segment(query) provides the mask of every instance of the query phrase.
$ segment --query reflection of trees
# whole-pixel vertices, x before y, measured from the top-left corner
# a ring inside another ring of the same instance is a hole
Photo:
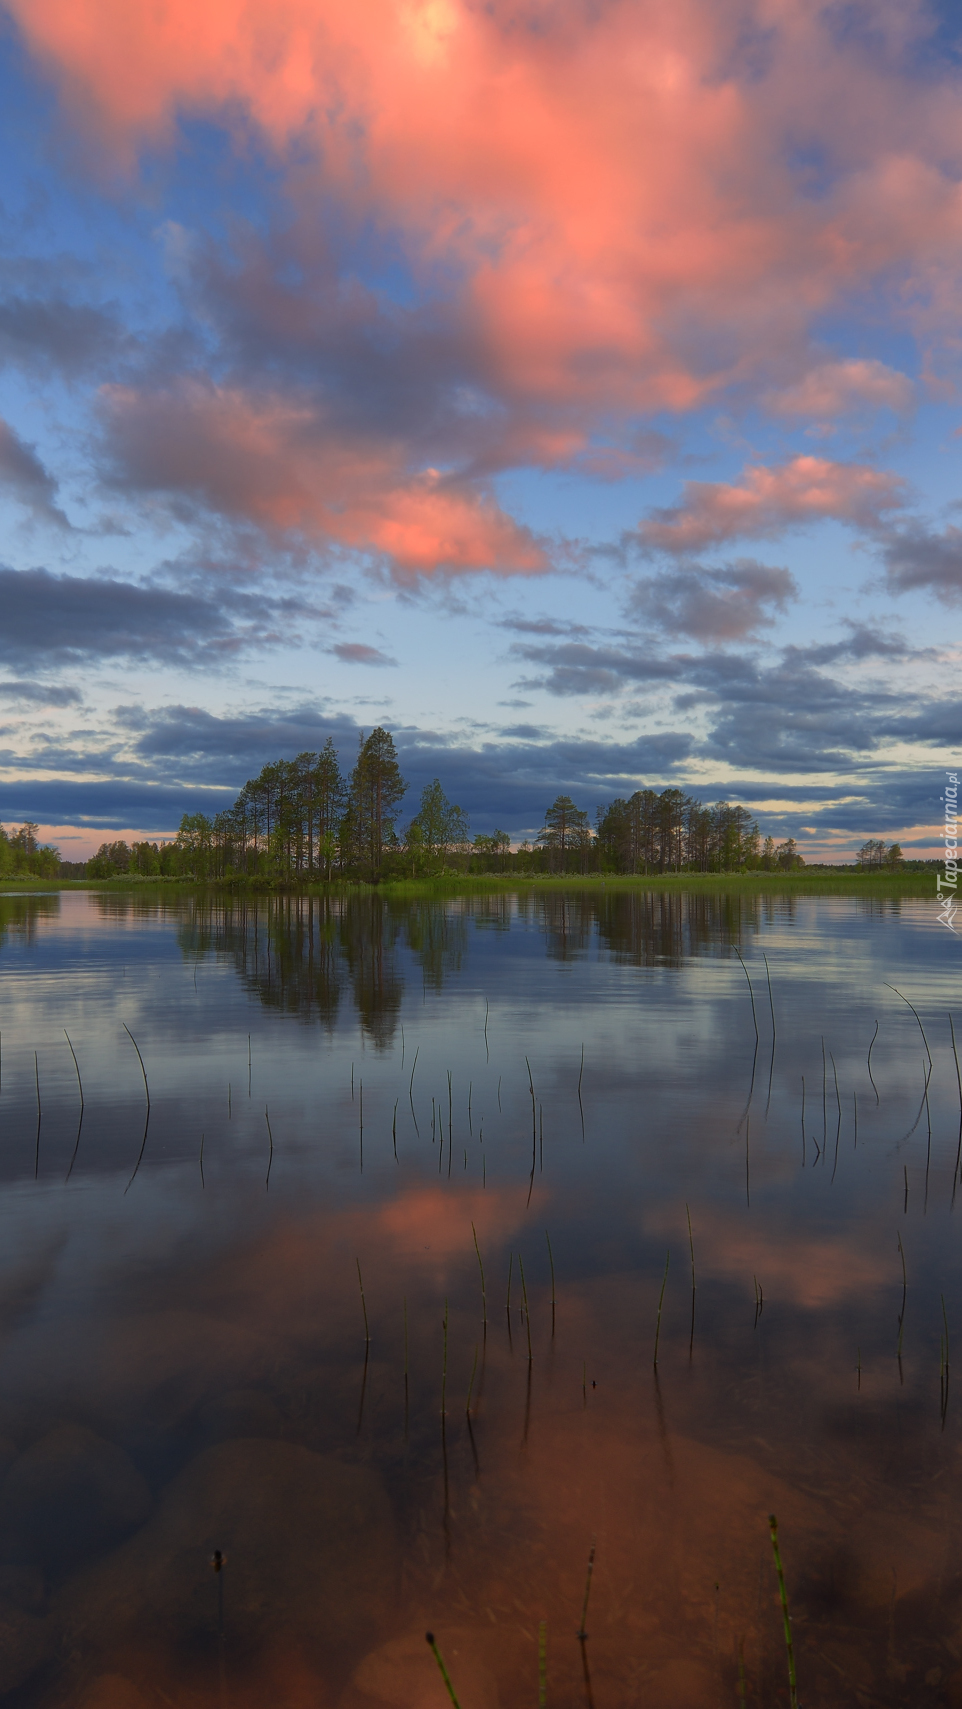
[[[391,1043],[401,1007],[404,983],[398,955],[400,924],[377,893],[350,896],[344,900],[339,923],[339,947],[352,982],[355,1004],[363,1027],[377,1047],[385,1048]]]
[[[351,988],[362,1026],[377,1046],[386,1046],[392,1039],[403,996],[403,976],[397,952],[402,928],[377,893],[356,895],[243,897],[198,896],[178,898],[178,942],[188,962],[210,953],[231,959],[243,985],[266,1006],[333,1028],[344,991]]]
[[[352,998],[362,1026],[377,1048],[388,1047],[398,1024],[405,982],[405,954],[418,963],[424,984],[437,993],[462,969],[468,955],[469,929],[507,931],[520,918],[543,936],[548,957],[574,963],[586,957],[597,943],[613,960],[643,966],[674,964],[693,956],[730,954],[730,945],[747,946],[764,925],[794,918],[799,904],[796,896],[629,888],[610,886],[400,900],[376,891],[257,896],[198,891],[190,894],[97,893],[94,903],[105,918],[163,917],[176,921],[179,946],[188,963],[208,954],[230,959],[243,985],[266,1006],[333,1028],[344,997]],[[10,911],[29,928],[32,910],[57,911],[59,897],[0,899],[0,925]],[[898,898],[859,898],[858,908],[898,908]]]
[[[733,942],[740,946],[755,936],[763,921],[794,917],[797,899],[759,894],[686,892],[682,890],[649,891],[611,887],[603,890],[529,893],[521,903],[522,912],[540,927],[547,941],[547,954],[556,960],[575,961],[587,954],[595,935],[615,960],[639,965],[678,964],[688,956],[726,952]]]
[[[546,937],[548,957],[562,961],[577,960],[585,954],[591,940],[598,913],[596,897],[583,891],[536,892],[537,913],[540,926]]]
[[[855,897],[856,913],[876,916],[893,915],[899,915],[902,911],[902,898],[897,895],[890,896],[878,895],[860,895],[856,892]]]
[[[425,985],[438,992],[442,989],[446,978],[459,971],[467,950],[467,920],[474,915],[473,903],[480,898],[469,897],[454,901],[428,900],[396,905],[392,911],[399,931],[402,927],[410,949],[420,966]]]
[[[30,944],[36,939],[39,921],[43,918],[57,917],[60,912],[60,894],[19,896],[0,893],[0,947],[8,935],[22,937]]]
[[[676,965],[691,956],[729,952],[732,942],[741,947],[758,933],[768,897],[733,892],[709,894],[693,891],[611,891],[607,893],[599,911],[598,934],[616,960],[642,965]],[[792,912],[793,898],[784,898],[781,905],[788,901]]]

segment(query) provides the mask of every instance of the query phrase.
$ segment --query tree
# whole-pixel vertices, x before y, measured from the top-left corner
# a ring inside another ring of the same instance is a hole
[[[184,869],[196,878],[203,879],[211,876],[212,853],[214,838],[214,824],[205,814],[183,815],[175,844],[183,863]]]
[[[18,830],[8,833],[0,825],[0,876],[27,874],[47,878],[58,877],[60,870],[60,853],[53,845],[42,845],[38,840],[39,825],[34,822],[25,822]]]
[[[337,851],[337,838],[346,798],[346,789],[332,737],[328,737],[323,749],[317,757],[311,773],[311,785],[313,792],[313,810],[317,841],[317,859],[326,879],[330,879],[333,862]]]
[[[903,864],[903,853],[901,847],[897,842],[893,842],[886,851],[885,856],[885,865],[893,871]]]
[[[491,849],[499,864],[499,870],[504,873],[506,860],[510,850],[510,837],[508,833],[496,828],[491,837]]]
[[[357,762],[351,774],[347,806],[342,825],[342,847],[353,861],[367,871],[373,882],[378,880],[385,846],[393,836],[396,817],[407,786],[401,776],[393,739],[389,732],[378,726],[366,740],[361,733]]]
[[[435,778],[422,792],[419,809],[408,830],[408,847],[416,846],[430,864],[443,866],[448,855],[456,849],[466,850],[469,833],[468,820],[462,809],[447,798],[439,780]]]
[[[553,866],[557,864],[561,871],[565,870],[567,852],[573,849],[583,852],[586,841],[590,841],[590,831],[587,813],[577,807],[569,795],[559,795],[546,811],[544,825],[537,838],[537,843],[549,851]]]
[[[112,878],[132,870],[132,850],[123,839],[108,843],[102,843],[94,857],[86,863],[86,876],[92,878]]]
[[[794,838],[790,838],[776,848],[775,853],[776,863],[781,870],[792,870],[802,867],[805,863],[803,857],[797,853],[797,846]]]
[[[864,869],[869,869],[881,867],[885,853],[885,846],[883,841],[876,839],[868,839],[861,847],[858,852],[858,865]]]

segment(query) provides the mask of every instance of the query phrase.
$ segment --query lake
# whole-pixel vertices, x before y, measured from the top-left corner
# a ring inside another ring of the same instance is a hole
[[[461,1707],[788,1704],[788,1661],[769,1516],[776,1516],[802,1704],[962,1704],[962,1222],[960,1090],[949,1015],[961,1029],[959,945],[926,899],[674,892],[593,885],[396,902],[374,894],[254,898],[162,891],[0,895],[0,1691],[12,1706],[140,1709],[144,1704],[441,1709],[451,1701],[424,1632],[432,1631]]]

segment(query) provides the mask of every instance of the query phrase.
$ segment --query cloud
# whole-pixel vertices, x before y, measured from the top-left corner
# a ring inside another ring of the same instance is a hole
[[[789,570],[770,567],[751,560],[740,560],[721,570],[708,570],[700,567],[676,568],[638,582],[630,600],[630,610],[672,635],[686,635],[700,641],[740,641],[775,623],[775,613],[781,613],[797,595],[797,585]]]
[[[483,824],[509,823],[514,827],[540,823],[546,803],[571,785],[601,799],[623,788],[633,778],[671,770],[690,748],[690,737],[663,731],[622,744],[584,739],[532,739],[529,733],[511,740],[489,740],[472,747],[428,729],[392,728],[410,800],[416,800],[424,786],[441,775],[447,793]],[[150,713],[134,706],[116,709],[117,727],[125,732],[125,765],[129,768],[129,754],[155,776],[179,778],[198,786],[229,778],[235,788],[278,756],[319,750],[330,735],[348,772],[356,760],[359,727],[353,719],[332,715],[322,707],[307,703],[287,710],[266,705],[249,713],[216,715],[200,708],[177,706]]]
[[[883,514],[905,503],[906,483],[899,476],[864,465],[840,463],[803,454],[773,467],[758,465],[747,467],[739,484],[686,482],[679,506],[653,511],[638,529],[640,540],[647,547],[682,556],[738,538],[759,538],[777,536],[789,528],[831,518],[860,527],[875,527]]]
[[[58,490],[57,483],[47,470],[32,447],[23,441],[12,427],[0,418],[0,482],[22,503],[28,508],[36,519],[54,523],[59,528],[69,528],[70,524],[61,508],[54,501]]]
[[[43,824],[87,826],[103,830],[148,827],[161,834],[174,834],[184,813],[204,812],[211,815],[230,805],[236,793],[228,789],[194,789],[123,778],[102,778],[95,781],[22,777],[0,782],[0,821],[19,822],[30,820]]]
[[[946,603],[955,605],[962,603],[962,528],[949,524],[939,533],[922,523],[917,523],[890,533],[882,540],[880,549],[891,591],[899,594],[920,589],[930,592]]]
[[[132,753],[154,771],[163,766],[167,773],[203,783],[226,777],[235,780],[238,790],[247,777],[283,755],[319,750],[330,736],[351,751],[353,764],[358,728],[353,718],[331,716],[310,703],[288,709],[266,708],[239,715],[215,714],[201,708],[178,705],[147,713],[141,706],[118,707],[114,715],[119,728],[127,734]]]
[[[908,413],[915,403],[915,387],[907,376],[876,359],[849,359],[823,363],[811,369],[795,384],[770,394],[766,400],[768,409],[775,415],[823,420],[833,420],[840,416],[864,410],[888,409],[899,415]]]
[[[498,621],[498,626],[522,634],[559,637],[564,636],[569,638],[587,636],[590,631],[586,626],[575,621],[548,617],[529,619],[514,614]]]
[[[542,666],[542,674],[528,684],[559,696],[615,696],[641,682],[673,689],[673,715],[691,726],[672,738],[682,744],[677,755],[722,760],[728,766],[789,776],[793,773],[849,773],[876,759],[888,742],[908,740],[923,745],[962,743],[962,719],[957,702],[913,691],[911,712],[906,712],[906,694],[897,680],[849,682],[824,667],[878,658],[884,664],[931,663],[930,651],[910,649],[904,642],[853,624],[838,642],[808,648],[786,647],[773,665],[762,665],[755,657],[730,650],[664,654],[649,646],[517,645],[514,652]]]
[[[126,657],[188,661],[202,656],[209,662],[236,655],[242,648],[272,645],[280,639],[289,617],[285,613],[279,626],[269,600],[233,592],[227,609],[213,598],[104,577],[57,576],[43,568],[20,571],[0,565],[0,662],[15,666],[26,660],[69,661],[83,659]],[[307,608],[298,605],[293,614],[303,620]]]
[[[410,471],[401,444],[350,434],[343,425],[329,422],[314,401],[273,393],[251,393],[186,377],[158,393],[113,386],[103,389],[104,412],[116,486],[190,496],[215,511],[267,530],[293,530],[314,540],[384,557],[403,581],[438,570],[533,574],[548,569],[549,558],[530,530],[515,523],[486,491],[432,468]]]
[[[26,680],[8,679],[0,681],[0,697],[40,705],[62,707],[82,703],[82,695],[76,688],[66,685],[58,685]]]
[[[521,679],[516,686],[527,689],[538,688],[559,696],[588,695],[610,695],[620,692],[626,681],[654,682],[675,680],[679,671],[679,662],[648,650],[571,642],[558,645],[517,644],[510,649],[514,655],[548,668],[548,674],[537,678]]]
[[[0,300],[0,363],[11,363],[30,369],[53,368],[71,375],[101,363],[129,341],[115,314],[102,308],[73,303],[61,296],[39,297],[11,294]]]
[[[875,716],[896,739],[957,741],[962,733],[962,704],[945,702],[941,719],[928,701],[906,713],[904,697],[847,692],[797,656],[768,674],[727,654],[707,658],[698,691],[706,706],[725,684],[727,711],[738,715],[704,740],[691,731],[658,731],[630,740],[552,739],[523,732],[469,745],[425,729],[394,729],[410,811],[423,786],[439,776],[448,794],[463,805],[475,831],[504,827],[516,838],[538,829],[548,803],[563,791],[589,810],[640,788],[680,784],[702,800],[735,799],[757,808],[765,830],[782,838],[817,820],[819,831],[841,830],[859,838],[931,823],[936,773],[898,768],[871,747],[883,733],[871,727]],[[319,705],[289,708],[268,705],[234,716],[183,706],[147,713],[140,705],[115,709],[115,758],[102,738],[38,750],[34,765],[67,773],[60,778],[22,776],[0,783],[0,818],[123,829],[137,825],[172,834],[184,812],[214,813],[230,805],[245,780],[274,759],[320,748],[331,735],[347,772],[355,761],[359,729],[353,720],[330,715]],[[732,782],[731,761],[757,765],[757,775]],[[847,760],[843,782],[825,760],[831,750]],[[27,768],[22,755],[3,754],[3,766]],[[705,768],[713,753],[725,763],[716,778]],[[698,760],[698,782],[688,782],[687,764]],[[862,750],[851,739],[866,736]]]
[[[341,241],[384,244],[418,294],[454,296],[495,396],[591,413],[683,410],[714,396],[732,377],[769,385],[773,353],[804,347],[814,321],[868,291],[887,293],[895,314],[921,316],[955,334],[954,288],[962,246],[958,215],[958,70],[950,56],[919,66],[927,12],[917,5],[875,22],[872,35],[841,26],[837,7],[771,9],[754,0],[686,0],[672,7],[611,0],[605,6],[534,6],[520,19],[507,0],[479,8],[466,0],[377,0],[357,8],[332,0],[226,0],[198,9],[193,0],[165,0],[163,7],[124,6],[120,0],[8,0],[27,49],[58,87],[76,136],[100,151],[110,169],[133,172],[138,150],[173,146],[178,125],[206,119],[266,151],[307,229],[328,216]],[[583,421],[568,424],[586,445]]]
[[[359,643],[338,643],[328,650],[345,663],[381,667],[396,666],[397,661],[373,646]]]

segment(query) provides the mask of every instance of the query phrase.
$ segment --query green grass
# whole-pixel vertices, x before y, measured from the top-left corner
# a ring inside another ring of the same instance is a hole
[[[687,872],[658,875],[468,875],[450,874],[433,879],[397,880],[384,883],[379,888],[387,897],[411,898],[492,892],[514,892],[522,890],[568,890],[597,894],[601,892],[662,891],[751,894],[804,894],[935,897],[935,872],[892,874],[847,873],[837,871],[815,872],[803,870],[794,873],[752,872],[706,874]]]
[[[384,897],[399,900],[538,890],[601,893],[671,891],[711,894],[811,894],[935,898],[935,870],[885,874],[839,870],[814,870],[809,868],[790,873],[757,871],[728,873],[687,872],[646,875],[595,874],[581,875],[447,873],[441,876],[386,881],[375,888]],[[0,896],[7,890],[76,890],[89,891],[134,889],[251,891],[264,894],[273,893],[261,883],[248,887],[236,881],[202,880],[124,874],[112,879],[43,879],[28,875],[0,879]],[[370,893],[374,887],[360,882],[335,881],[331,884],[278,885],[276,890],[315,894]]]

